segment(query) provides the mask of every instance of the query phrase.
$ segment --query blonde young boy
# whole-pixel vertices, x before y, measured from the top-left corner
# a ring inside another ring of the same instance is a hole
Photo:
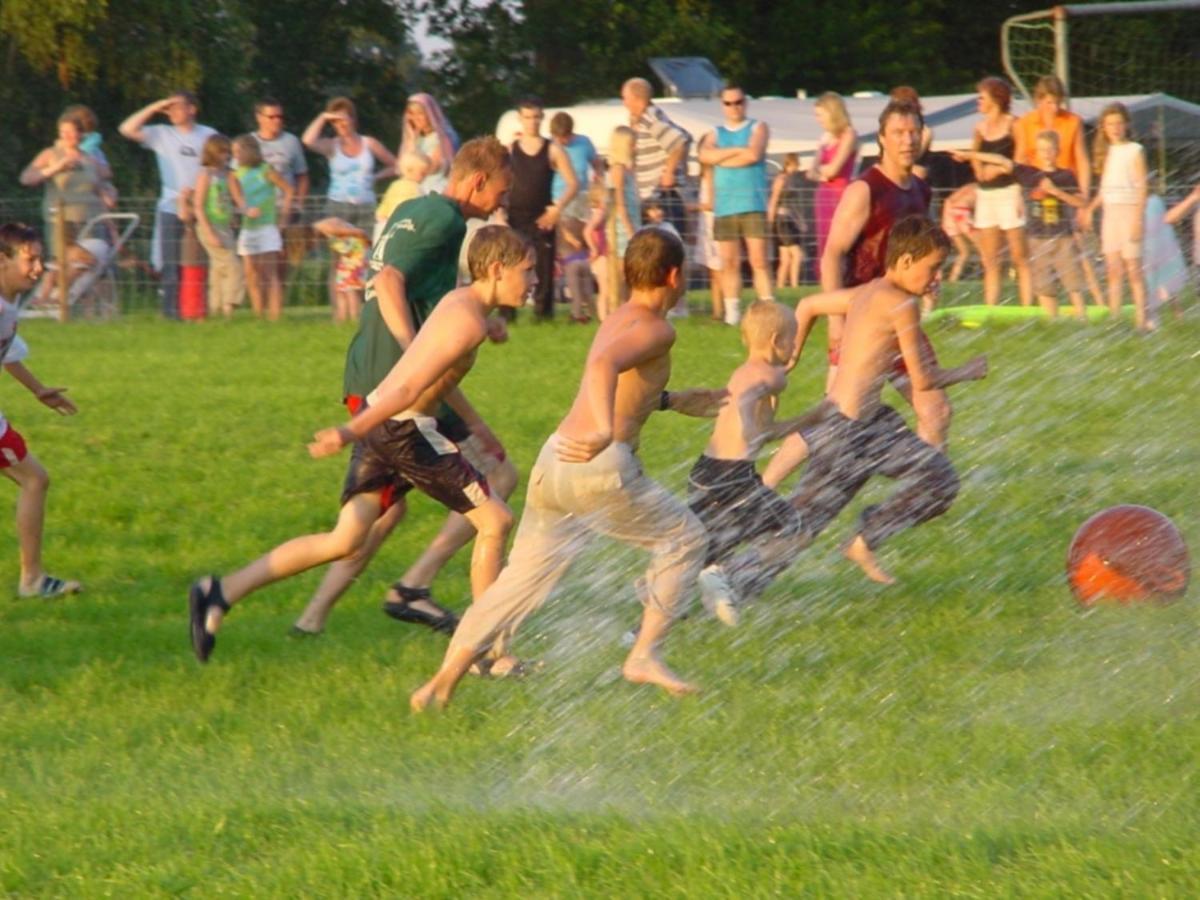
[[[430,171],[432,164],[429,158],[415,150],[402,154],[397,164],[400,177],[392,181],[376,208],[373,240],[377,240],[396,208],[406,201],[424,195],[424,190],[421,184]]]
[[[507,643],[521,623],[547,599],[591,535],[603,535],[650,551],[652,557],[646,577],[645,605],[640,630],[621,672],[632,683],[656,685],[675,695],[695,689],[668,668],[658,655],[658,645],[689,595],[705,556],[707,540],[701,523],[679,500],[644,474],[636,455],[642,427],[652,411],[669,409],[691,416],[714,416],[724,397],[724,390],[666,391],[675,330],[665,317],[683,287],[684,246],[678,237],[650,226],[633,235],[623,259],[632,297],[604,320],[592,341],[579,390],[570,411],[543,447],[531,472],[525,509],[508,562],[498,579],[464,614],[437,674],[411,696],[414,711],[446,706],[466,671],[497,642]]]
[[[440,431],[436,415],[443,400],[468,373],[488,332],[487,315],[499,306],[519,307],[530,286],[533,261],[527,242],[506,226],[483,227],[471,245],[471,270],[475,283],[444,296],[402,357],[367,399],[368,406],[343,426],[319,431],[308,448],[314,457],[332,455],[348,444],[355,444],[351,467],[346,479],[338,521],[330,532],[294,538],[239,570],[225,577],[209,576],[195,581],[189,594],[190,634],[195,655],[206,663],[215,645],[215,635],[231,606],[259,588],[327,562],[352,556],[365,542],[371,527],[390,507],[390,497],[401,496],[416,487],[451,510],[462,514],[477,531],[470,575],[473,595],[477,598],[499,573],[512,516],[505,502],[491,494],[486,480],[463,456],[458,447]]]
[[[787,364],[795,347],[796,322],[791,309],[773,301],[755,301],[742,318],[741,331],[748,358],[732,374],[728,383],[729,402],[718,414],[711,439],[689,475],[688,504],[709,532],[708,554],[698,580],[705,607],[727,626],[737,624],[739,606],[752,599],[794,560],[795,551],[809,542],[800,514],[783,497],[764,485],[753,462],[761,445],[815,421],[824,413],[824,406],[802,417],[782,422],[773,421],[779,395],[787,386]],[[750,545],[735,557],[734,552],[743,544]]]

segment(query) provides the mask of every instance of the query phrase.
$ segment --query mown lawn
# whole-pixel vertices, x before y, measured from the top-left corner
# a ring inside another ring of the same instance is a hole
[[[1164,510],[1199,548],[1200,328],[1194,320],[1140,340],[1123,327],[1052,324],[933,331],[946,364],[987,351],[993,370],[987,382],[956,388],[951,452],[964,485],[950,514],[887,545],[882,558],[902,582],[886,590],[868,583],[837,555],[857,508],[889,489],[875,484],[732,631],[698,614],[681,623],[666,649],[672,665],[704,686],[701,695],[678,702],[621,681],[619,636],[636,618],[637,553],[599,545],[520,635],[518,650],[546,665],[521,683],[466,683],[447,715],[412,717],[406,697],[437,665],[445,638],[384,618],[381,594],[440,525],[441,513],[424,498],[315,641],[286,637],[320,573],[271,587],[234,611],[207,668],[191,658],[185,616],[186,585],[198,574],[237,567],[285,538],[332,523],[345,460],[310,461],[302,444],[315,428],[338,421],[341,365],[351,331],[306,314],[272,327],[247,320],[174,326],[135,316],[109,324],[26,324],[31,366],[47,383],[70,385],[81,414],[61,420],[6,379],[1,405],[54,475],[46,553],[51,572],[85,580],[86,594],[62,601],[0,600],[0,891],[13,895],[554,897],[1195,896],[1200,890],[1200,657],[1196,591],[1173,605],[1080,610],[1067,593],[1061,568],[1073,530],[1095,510],[1126,501]],[[508,346],[485,348],[465,387],[524,473],[571,400],[592,327],[518,325]],[[697,315],[680,325],[672,385],[721,384],[742,354],[736,334]],[[664,413],[646,427],[642,454],[648,471],[679,491],[706,438],[705,424]],[[823,354],[811,352],[794,375],[783,411],[803,409],[819,396]],[[461,609],[468,591],[464,556],[437,582],[438,597]],[[0,578],[16,586],[15,538],[6,515]]]

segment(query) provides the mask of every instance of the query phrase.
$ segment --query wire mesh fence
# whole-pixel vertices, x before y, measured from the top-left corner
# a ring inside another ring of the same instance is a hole
[[[163,309],[164,280],[153,247],[157,198],[122,198],[112,215],[86,229],[71,229],[81,259],[67,258],[73,277],[87,276],[69,288],[70,317],[107,317],[119,314],[152,313]],[[334,252],[312,226],[326,210],[326,197],[310,195],[287,228],[282,228],[284,267],[284,303],[287,308],[317,311],[330,308]],[[806,185],[786,191],[771,232],[769,257],[773,275],[778,271],[781,232],[789,231],[801,252],[800,284],[819,283],[818,231],[813,214],[813,186]],[[946,200],[953,190],[935,188],[931,216],[963,234],[957,252],[967,254],[958,276],[968,282],[980,277],[978,254],[970,237],[970,210],[947,211]],[[21,221],[39,228],[47,237],[47,256],[54,262],[54,220],[46,222],[42,198],[32,195],[0,198],[0,222]],[[186,271],[179,290],[184,317],[206,316],[205,255],[194,248],[173,255],[194,262],[190,278]],[[709,287],[709,277],[696,244],[701,221],[694,209],[682,220],[682,236],[689,249],[688,285],[695,290]],[[1189,216],[1176,227],[1177,240],[1190,267],[1198,263],[1196,218]],[[33,308],[42,307],[44,316],[59,314],[61,277],[49,273]],[[1166,208],[1186,196],[1192,186],[1186,178],[1176,178],[1161,199]]]

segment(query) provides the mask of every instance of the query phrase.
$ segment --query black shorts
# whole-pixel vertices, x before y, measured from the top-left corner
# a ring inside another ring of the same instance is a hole
[[[354,445],[341,499],[343,505],[358,494],[382,491],[384,509],[415,487],[452,511],[467,513],[486,502],[490,492],[485,478],[464,458],[456,444],[440,431],[438,421],[428,416],[420,416],[409,419],[384,421]]]
[[[798,223],[789,215],[780,214],[775,221],[776,235],[779,245],[786,247],[800,245],[802,237]]]
[[[913,433],[900,415],[888,406],[880,406],[858,421],[833,410],[816,424],[800,432],[810,451],[806,467],[790,499],[803,516],[814,537],[820,534],[873,476],[881,475],[900,482],[899,489],[883,502],[863,509],[857,528],[871,549],[893,534],[944,513],[958,492],[958,479],[946,456]]]
[[[783,497],[764,485],[751,460],[721,460],[702,455],[691,470],[688,488],[688,504],[710,534],[707,564],[718,563],[728,558],[739,545],[764,535],[797,537],[804,531],[800,515]]]

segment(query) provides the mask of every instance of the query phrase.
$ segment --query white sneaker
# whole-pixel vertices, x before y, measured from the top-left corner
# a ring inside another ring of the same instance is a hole
[[[734,592],[723,569],[718,565],[711,565],[702,570],[697,578],[703,607],[724,625],[734,627],[739,623],[739,612]]]

